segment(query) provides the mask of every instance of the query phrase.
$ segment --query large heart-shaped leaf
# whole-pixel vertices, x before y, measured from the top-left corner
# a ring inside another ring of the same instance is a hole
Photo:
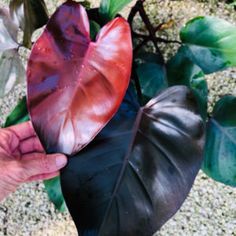
[[[132,1],[133,0],[101,0],[99,11],[100,15],[105,22],[110,20],[114,18],[118,12],[122,10],[126,5]]]
[[[61,173],[62,190],[68,207],[77,227],[80,236],[90,235],[111,236],[132,236],[137,235],[150,236],[164,224],[179,208],[188,194],[197,173],[201,165],[202,156],[204,127],[201,119],[196,110],[196,103],[192,94],[185,86],[176,86],[168,89],[152,100],[137,114],[133,99],[126,97],[119,112],[87,147],[73,157],[69,158],[69,163]]]
[[[43,26],[47,23],[48,19],[48,14],[46,6],[44,0],[11,0],[10,5],[10,10],[12,17],[14,21],[24,32],[23,45],[29,48],[31,47],[31,37],[33,32],[37,29]]]
[[[236,65],[236,26],[235,26],[224,20],[214,17],[199,17],[195,18],[187,23],[185,27],[183,27],[180,33],[181,40],[185,43],[189,51],[192,60],[202,69],[204,73],[210,73],[227,68],[227,67]]]
[[[208,88],[206,80],[204,78],[204,74],[200,67],[193,63],[190,59],[188,54],[188,50],[186,46],[181,46],[183,47],[180,47],[177,53],[168,61],[167,66],[167,74],[168,82],[170,86],[177,85],[185,85],[192,89],[194,94],[196,97],[198,103],[198,107],[201,114],[204,119],[205,120],[207,116],[207,110],[208,92]]]
[[[33,124],[45,148],[49,152],[61,152],[67,154],[76,153],[90,142],[112,117],[119,107],[129,83],[132,61],[132,49],[130,29],[128,23],[122,18],[117,18],[112,21],[102,28],[97,37],[96,42],[91,41],[89,35],[89,22],[84,8],[77,3],[72,1],[68,1],[59,8],[49,21],[44,32],[34,45],[29,61],[27,73],[28,79],[28,98],[29,110]]]
[[[16,84],[25,82],[26,79],[25,70],[18,53],[16,49],[11,49],[4,52],[0,55],[0,72],[1,70],[0,79],[0,97],[4,96],[12,90]]]
[[[236,111],[236,97],[228,95],[224,97],[216,103],[213,111],[213,115],[209,121],[208,120],[207,131],[204,160],[202,168],[207,175],[220,182],[236,187]]]
[[[10,17],[8,10],[4,8],[0,8],[0,53],[6,50],[7,50],[19,47],[18,46],[17,41],[17,36],[18,28],[14,23]]]

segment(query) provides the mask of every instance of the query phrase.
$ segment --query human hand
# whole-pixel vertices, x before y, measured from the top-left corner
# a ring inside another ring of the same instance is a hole
[[[41,144],[36,135],[32,126],[31,122],[26,122],[19,125],[12,126],[8,128],[0,129],[0,201],[2,200],[12,192],[14,192],[20,184],[27,182],[38,180],[49,179],[54,177],[59,174],[59,170],[66,165],[67,159],[64,155],[60,154],[46,155]]]

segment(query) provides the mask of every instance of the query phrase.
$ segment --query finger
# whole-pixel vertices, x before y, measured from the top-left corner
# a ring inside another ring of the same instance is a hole
[[[38,138],[35,136],[36,137],[32,137],[28,139],[26,139],[20,142],[20,149],[22,155],[23,153],[23,155],[27,153],[38,152],[44,152],[44,150]]]
[[[24,169],[26,174],[28,177],[28,179],[32,177],[33,176],[45,174],[49,174],[57,171],[65,166],[67,162],[67,157],[61,154],[46,155],[42,153],[40,153],[34,154],[36,153],[32,154],[32,158],[22,159],[21,164]]]
[[[49,174],[43,174],[30,177],[27,181],[28,182],[36,181],[45,180],[51,179],[59,175],[59,171],[54,172]]]
[[[14,133],[19,139],[19,140],[23,140],[31,137],[36,136],[36,134],[33,127],[31,122],[29,120],[28,122],[24,122],[24,123],[12,126],[8,128],[6,129],[8,129]]]
[[[21,156],[22,157],[21,160],[34,160],[38,158],[39,158],[39,155],[41,158],[41,155],[45,155],[46,157],[46,153],[44,152],[34,152],[32,153],[26,153]]]

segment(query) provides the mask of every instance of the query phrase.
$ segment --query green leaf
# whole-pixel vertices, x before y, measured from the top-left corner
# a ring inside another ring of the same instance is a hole
[[[17,41],[17,34],[18,28],[14,23],[10,17],[8,10],[3,8],[0,8],[0,52],[5,52],[3,51],[11,49],[19,47],[18,46]]]
[[[139,80],[142,94],[146,97],[146,99],[145,103],[164,89],[168,87],[168,84],[166,78],[166,71],[164,65],[153,63],[144,63],[140,65],[139,65],[136,70]]]
[[[23,99],[19,101],[17,105],[11,113],[7,118],[5,123],[4,126],[5,127],[7,127],[21,123],[22,123],[29,120],[28,112],[27,108],[26,97],[23,97]]]
[[[142,51],[140,52],[139,52],[135,58],[135,59],[140,60],[143,62],[149,63],[148,62],[152,63],[163,64],[163,59],[160,55],[160,54],[150,52]]]
[[[45,188],[49,197],[49,199],[53,202],[55,206],[60,212],[64,212],[66,209],[65,201],[64,200],[61,189],[60,178],[61,177],[57,176],[49,180],[45,180],[44,182]]]
[[[209,176],[215,180],[232,186],[236,187],[236,111],[236,97],[228,95],[218,101],[215,106],[213,112],[212,118],[208,122],[207,131],[204,160],[202,167],[203,171]]]
[[[104,21],[105,22],[106,22],[114,18],[118,12],[122,10],[126,5],[132,1],[133,0],[101,0],[99,11],[100,14]]]
[[[10,12],[15,23],[24,31],[23,44],[26,47],[31,48],[31,37],[33,32],[37,29],[43,26],[47,23],[48,19],[48,14],[46,6],[44,0],[11,0],[10,5]]]
[[[91,4],[90,1],[85,0],[78,3],[84,7],[84,8],[89,9],[91,8]]]
[[[96,22],[92,20],[89,21],[90,25],[90,36],[92,40],[95,40],[98,32],[99,32],[100,28],[101,28],[99,24]]]
[[[236,65],[236,27],[228,22],[224,20],[215,17],[211,17],[199,17],[195,18],[187,23],[186,26],[181,29],[180,35],[182,42],[185,43],[189,51],[189,55],[193,62],[197,64],[206,74],[215,72],[221,70],[225,69],[228,67]]]
[[[11,49],[4,52],[0,55],[0,69],[1,73],[0,78],[0,97],[2,97],[9,93],[14,87],[16,84],[25,82],[26,80],[25,69],[22,63],[18,53],[16,49]]]
[[[232,6],[236,6],[236,1],[233,2],[228,5]]]
[[[207,106],[208,92],[208,88],[207,83],[204,78],[204,74],[199,66],[198,66],[192,62],[189,58],[188,50],[186,46],[181,46],[175,56],[170,59],[167,64],[167,74],[168,82],[170,86],[177,85],[185,85],[192,89],[197,101],[199,110],[201,114],[205,121],[207,114]]]

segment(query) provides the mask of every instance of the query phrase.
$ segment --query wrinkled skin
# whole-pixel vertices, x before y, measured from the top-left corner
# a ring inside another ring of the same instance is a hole
[[[57,176],[59,173],[59,169],[65,166],[67,160],[65,156],[60,154],[46,155],[36,135],[32,126],[31,122],[27,122],[22,124],[3,129],[0,129],[0,201],[7,197],[11,193],[15,191],[20,184],[36,180],[40,180],[47,179]]]

